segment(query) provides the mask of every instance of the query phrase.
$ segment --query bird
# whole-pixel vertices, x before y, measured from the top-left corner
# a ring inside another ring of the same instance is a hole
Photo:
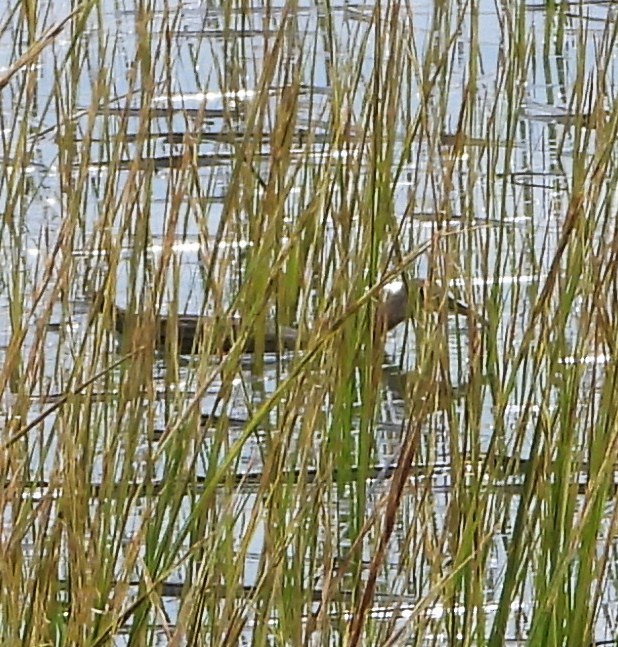
[[[388,332],[416,314],[421,308],[431,311],[439,310],[443,301],[450,313],[468,317],[473,316],[478,320],[483,321],[466,304],[450,295],[445,295],[440,286],[429,284],[423,279],[414,278],[407,281],[397,280],[390,282],[382,289],[376,315],[376,330]],[[222,326],[222,336],[211,335],[213,339],[219,340],[213,351],[229,352],[237,340],[242,328],[242,320],[236,316],[221,320],[208,316],[185,314],[174,317],[155,313],[154,320],[154,341],[157,348],[164,348],[169,337],[175,337],[179,354],[192,354],[199,350],[201,341],[208,338],[205,334],[215,326]],[[298,329],[291,326],[279,325],[271,321],[265,323],[263,343],[263,352],[275,353],[281,350],[293,350],[302,347]],[[120,335],[138,325],[139,315],[112,303],[111,308],[111,317],[115,331]],[[243,353],[254,353],[258,346],[256,337],[249,335],[244,342]],[[106,301],[104,294],[100,293],[96,298],[99,312],[104,310]]]

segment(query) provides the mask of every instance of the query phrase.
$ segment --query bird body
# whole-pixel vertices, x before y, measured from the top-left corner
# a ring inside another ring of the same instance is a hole
[[[237,317],[218,321],[213,317],[194,315],[179,315],[175,317],[164,315],[154,315],[154,340],[156,348],[163,348],[169,339],[175,338],[179,354],[190,354],[198,351],[203,340],[207,340],[215,326],[224,326],[224,335],[219,337],[211,335],[219,340],[217,346],[213,348],[213,352],[217,351],[228,352],[237,340],[241,330],[241,321]],[[293,327],[276,325],[272,322],[267,322],[264,329],[264,352],[278,352],[282,350],[294,350],[297,345],[298,331]],[[115,331],[120,335],[139,325],[139,316],[113,304],[112,309],[112,317]],[[256,349],[257,341],[255,336],[249,336],[246,340],[243,349],[244,353],[253,353]]]

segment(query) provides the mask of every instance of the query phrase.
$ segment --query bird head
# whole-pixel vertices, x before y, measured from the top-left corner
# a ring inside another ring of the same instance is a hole
[[[410,314],[409,309],[409,297],[408,290],[403,280],[396,280],[387,284],[383,289],[382,299],[378,308],[378,317],[387,330],[391,330],[399,324],[409,318]]]

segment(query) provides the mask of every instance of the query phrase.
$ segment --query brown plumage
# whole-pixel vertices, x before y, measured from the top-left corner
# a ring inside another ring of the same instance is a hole
[[[445,302],[448,312],[468,317],[473,314],[469,306],[448,294],[438,285],[428,285],[424,279],[409,279],[407,285],[402,281],[395,281],[385,287],[383,299],[378,309],[378,319],[384,321],[386,329],[390,330],[409,318],[413,318],[418,311],[423,310],[432,312],[440,309]],[[482,323],[482,319],[474,313],[475,318]]]
[[[197,315],[179,315],[174,318],[164,315],[154,315],[154,341],[157,348],[164,347],[168,338],[175,333],[179,354],[189,354],[198,350],[202,340],[208,337],[213,326],[217,325],[216,319],[210,317]],[[281,350],[292,350],[296,348],[298,334],[296,329],[288,326],[276,326],[267,322],[264,332],[264,351],[271,353]],[[230,350],[238,338],[242,323],[237,319],[230,318],[226,321],[220,321],[218,325],[225,326],[225,334],[222,338],[218,336],[213,336],[220,341],[212,350],[226,352]],[[126,330],[134,329],[140,323],[138,314],[130,313],[125,309],[113,304],[112,309],[112,317],[115,331],[120,335],[124,334]],[[250,336],[246,341],[243,349],[244,353],[251,353],[255,351],[256,339]],[[149,329],[145,328],[144,333]]]
[[[423,280],[415,279],[408,282],[408,287],[401,281],[388,285],[383,292],[383,299],[378,308],[376,321],[377,328],[389,331],[407,319],[414,316],[418,308],[437,310],[445,298],[448,311],[468,317],[470,310],[467,305],[447,295],[446,298],[439,286],[433,286],[429,295],[425,298],[426,284]],[[217,321],[211,317],[195,315],[178,315],[173,319],[165,315],[154,315],[154,345],[159,348],[164,347],[170,334],[175,334],[179,352],[183,354],[190,354],[199,348],[201,342],[215,325],[225,326],[225,336],[212,336],[222,341],[211,350],[226,352],[230,350],[237,339],[241,328],[241,320],[232,318],[226,321]],[[271,322],[267,322],[264,332],[264,352],[274,353],[283,350],[294,350],[299,347],[297,330],[289,326],[278,326]],[[138,314],[129,312],[124,308],[111,304],[111,315],[114,328],[120,336],[127,330],[133,330],[145,322]],[[256,338],[249,335],[242,350],[247,353],[255,352]],[[95,298],[99,310],[104,311],[105,296],[101,293]],[[150,331],[149,327],[144,327],[143,332],[146,336]],[[134,339],[142,333],[134,334]]]

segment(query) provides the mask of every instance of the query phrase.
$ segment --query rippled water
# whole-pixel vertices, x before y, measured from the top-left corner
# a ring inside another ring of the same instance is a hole
[[[70,286],[71,319],[67,321],[60,305],[55,304],[43,352],[38,394],[48,399],[29,408],[32,421],[65,386],[89,320],[89,292],[106,270],[106,255],[92,235],[101,226],[123,246],[117,273],[117,302],[127,302],[129,264],[136,242],[118,229],[125,218],[148,218],[151,235],[144,257],[156,260],[164,251],[173,200],[183,194],[171,252],[178,258],[178,280],[171,289],[187,312],[200,312],[204,292],[202,262],[211,253],[225,208],[239,142],[261,138],[260,154],[253,162],[259,174],[269,171],[270,133],[247,132],[246,125],[273,42],[283,21],[287,21],[288,56],[304,90],[299,94],[290,163],[297,173],[287,201],[289,211],[280,234],[283,243],[310,197],[305,193],[303,169],[317,172],[331,160],[351,159],[362,169],[367,155],[362,138],[363,101],[375,61],[375,37],[368,21],[380,5],[332,4],[327,8],[306,3],[215,7],[202,2],[182,2],[153,14],[150,38],[162,49],[152,58],[156,78],[164,79],[151,105],[150,133],[145,146],[134,144],[141,127],[140,90],[131,84],[141,18],[132,1],[102,1],[100,27],[93,16],[84,36],[88,54],[65,98],[77,109],[61,117],[54,87],[57,67],[73,46],[69,29],[59,35],[37,60],[36,111],[24,114],[15,82],[0,91],[4,158],[0,178],[0,204],[6,217],[0,245],[0,356],[4,361],[11,336],[10,295],[18,275],[28,311],[53,266],[54,252],[68,217],[80,222],[72,247],[76,279]],[[401,155],[401,167],[393,170],[392,207],[405,247],[432,239],[437,225],[465,233],[456,239],[465,262],[464,275],[450,286],[470,290],[479,305],[495,285],[506,304],[497,334],[499,352],[520,344],[530,317],[532,299],[546,280],[568,210],[574,148],[586,146],[594,153],[594,130],[585,142],[576,135],[570,103],[578,73],[595,80],[595,37],[599,37],[612,6],[600,3],[584,4],[586,17],[578,17],[580,5],[573,5],[561,52],[548,39],[545,9],[530,5],[525,13],[531,64],[520,82],[520,106],[512,106],[504,89],[511,15],[508,8],[486,0],[477,4],[478,22],[467,11],[439,14],[434,3],[414,3],[401,9],[400,20],[409,22],[408,54],[420,62],[431,45],[450,52],[449,75],[435,84],[436,114],[427,115],[425,130],[411,142],[406,139],[406,125],[417,112],[423,71],[402,80],[393,140]],[[395,615],[404,635],[410,609],[427,590],[426,582],[402,582],[397,566],[406,555],[408,537],[420,520],[414,488],[405,496],[389,559],[392,569],[377,584],[385,606],[372,609],[389,624]],[[381,421],[376,428],[375,465],[386,466],[396,460],[407,413],[397,360],[408,339],[402,327],[390,336],[386,346],[393,359],[382,388]],[[438,525],[445,523],[450,477],[448,420],[438,412],[425,424],[421,453],[433,467],[430,476],[417,475],[417,488],[430,479]],[[246,417],[246,388],[253,404],[274,391],[290,360],[271,357],[260,376],[253,375],[249,363],[234,387],[229,415]],[[228,232],[219,243],[222,259],[230,265],[226,280],[230,300],[243,280],[242,257],[253,244],[247,235],[251,213],[240,206],[236,233]],[[587,366],[591,393],[610,355],[602,349],[575,347],[581,313],[575,308],[566,324],[575,344],[563,364]],[[357,89],[347,90],[352,125],[341,148],[331,148],[330,117],[338,109],[346,65],[360,70]],[[58,136],[69,132],[90,151],[86,186],[74,186],[81,160],[75,159],[75,174],[67,174],[59,159]],[[14,14],[0,10],[0,23],[9,25],[0,37],[0,76],[26,44]],[[491,539],[486,612],[491,616],[505,560],[506,527]],[[449,319],[452,383],[464,383],[467,373],[466,324]],[[43,466],[31,465],[33,479],[49,479],[53,466],[53,418],[46,420],[33,458],[46,456]],[[261,473],[263,438],[275,430],[266,428],[245,443],[236,471]],[[456,132],[466,90],[473,92],[474,121],[464,127],[470,140],[453,156],[448,134]],[[27,119],[33,153],[27,164],[12,165],[18,141],[11,139],[11,125]],[[270,84],[266,125],[272,125],[288,80],[282,64]],[[257,527],[244,573],[246,587],[255,585],[262,539]],[[189,155],[194,161],[194,177],[173,198],[174,167]],[[238,494],[238,532],[241,537],[256,500],[249,486]],[[138,185],[135,204],[119,200],[137,169],[151,169],[148,188]],[[493,430],[495,409],[487,396],[482,412],[481,445],[486,449]],[[506,407],[506,430],[516,426],[524,404],[524,386]],[[54,2],[44,7],[47,26],[59,21],[70,12],[70,3]],[[121,118],[126,120],[125,146],[119,156],[110,149],[108,134],[120,129]],[[615,627],[615,611],[611,608],[598,622],[597,635],[606,638]],[[108,74],[113,96],[96,99],[97,74]],[[202,398],[202,412],[212,411],[221,384],[214,382]],[[192,392],[192,368],[190,362],[181,369],[178,388]],[[476,87],[468,88],[469,59],[474,56],[479,70]],[[190,149],[186,134],[193,129],[202,133],[198,150]],[[346,496],[340,493],[338,525],[346,528]],[[77,216],[68,212],[73,191],[82,192]],[[377,500],[389,473],[382,473],[370,492]],[[42,313],[42,302],[35,306],[29,322],[33,327]],[[10,419],[13,395],[4,393],[4,410]],[[446,611],[438,605],[425,611],[439,620]],[[613,81],[618,70],[615,56],[605,76]],[[202,477],[208,468],[208,443],[198,473]],[[430,569],[423,555],[417,555],[419,574]],[[15,178],[24,184],[23,198],[15,199]],[[426,257],[415,268],[421,276],[429,273]],[[451,185],[448,195],[439,187],[449,172]],[[165,428],[165,405],[156,412],[161,428]],[[509,639],[517,640],[518,621],[512,621]],[[331,25],[331,43],[323,38],[325,21]],[[507,121],[512,113],[518,116],[510,136]],[[163,389],[165,365],[155,366]],[[342,78],[331,84],[333,62]],[[353,230],[362,214],[358,211],[350,221]],[[463,420],[466,410],[463,401],[456,410]],[[334,246],[337,236],[333,230],[327,238]],[[608,236],[607,232],[593,231],[594,238]],[[242,61],[242,70],[233,69],[232,62]],[[439,634],[433,644],[447,644]],[[516,507],[508,498],[499,505]],[[514,449],[505,437],[505,452]],[[589,38],[581,45],[582,28]],[[24,356],[31,350],[25,337]],[[525,457],[529,447],[516,448]],[[230,429],[232,442],[240,432]],[[517,612],[525,614],[527,599]],[[140,453],[134,459],[139,472]]]

